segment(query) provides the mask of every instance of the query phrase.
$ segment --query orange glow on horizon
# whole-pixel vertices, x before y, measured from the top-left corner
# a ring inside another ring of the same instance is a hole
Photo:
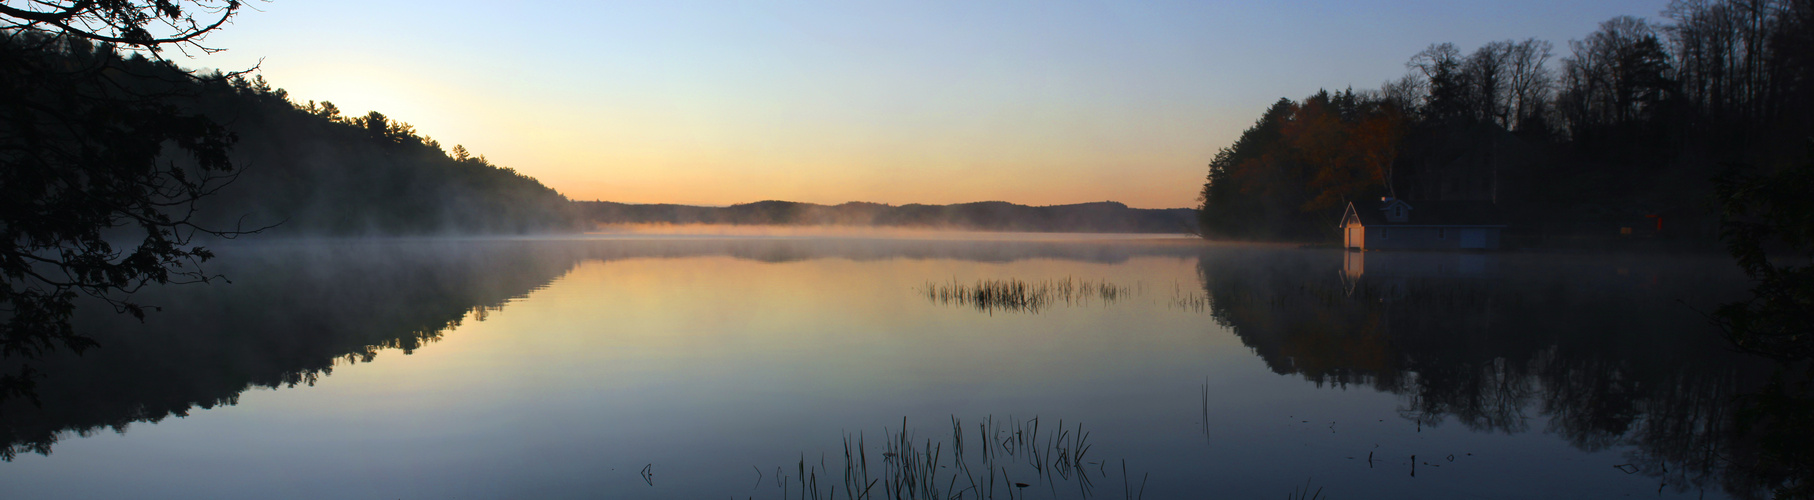
[[[1347,87],[1360,91],[1404,75],[1404,60],[1433,41],[1473,46],[1496,39],[1532,37],[1559,42],[1589,32],[1603,18],[1661,9],[1655,0],[1565,2],[1539,9],[1515,3],[1388,4],[1335,2],[1306,17],[1297,4],[1142,3],[1049,5],[1033,11],[1011,4],[735,4],[707,8],[683,2],[563,4],[560,15],[517,19],[486,4],[458,2],[433,9],[386,2],[275,2],[248,13],[208,40],[231,51],[198,55],[184,66],[241,69],[257,66],[268,81],[300,101],[333,101],[350,116],[375,109],[450,147],[455,144],[537,179],[573,199],[719,206],[772,199],[827,204],[862,201],[892,204],[1003,201],[1033,206],[1115,200],[1137,208],[1195,207],[1208,163],[1276,99]],[[385,21],[381,29],[347,21],[349,12]],[[1310,33],[1316,36],[1278,38],[1276,33]],[[486,36],[474,36],[472,26],[488,26]]]

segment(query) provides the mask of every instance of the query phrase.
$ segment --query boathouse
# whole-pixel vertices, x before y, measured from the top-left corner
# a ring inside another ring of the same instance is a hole
[[[1413,203],[1390,197],[1384,197],[1377,201],[1369,200],[1350,202],[1341,222],[1345,248],[1358,251],[1373,250],[1493,250],[1500,247],[1502,229],[1506,227],[1496,204],[1483,201],[1421,201]]]

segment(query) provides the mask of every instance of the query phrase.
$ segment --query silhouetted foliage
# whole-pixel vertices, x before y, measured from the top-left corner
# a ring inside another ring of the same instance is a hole
[[[1814,197],[1814,158],[1807,162],[1767,174],[1751,173],[1736,165],[1718,179],[1716,196],[1721,212],[1722,236],[1734,258],[1755,284],[1748,300],[1721,305],[1713,317],[1731,343],[1746,352],[1766,356],[1782,363],[1768,385],[1743,399],[1746,405],[1739,414],[1740,427],[1763,443],[1759,451],[1762,459],[1751,473],[1760,480],[1782,485],[1777,498],[1814,498],[1814,397],[1814,373],[1808,369],[1814,360]]]
[[[33,2],[0,4],[0,137],[0,357],[31,356],[62,346],[79,352],[95,343],[75,333],[68,323],[78,294],[102,299],[118,310],[142,319],[145,307],[128,299],[132,291],[149,284],[208,280],[210,276],[197,267],[213,255],[191,241],[198,233],[232,237],[240,232],[212,230],[196,220],[197,203],[230,181],[234,167],[227,154],[235,139],[233,133],[191,107],[196,78],[162,61],[143,58],[171,46],[211,50],[199,42],[237,13],[239,2],[153,0],[146,2],[117,1]],[[0,397],[30,394],[32,368],[0,374]],[[135,51],[131,59],[122,58],[112,43]]]
[[[1257,124],[1211,162],[1200,208],[1206,238],[1312,240],[1333,238],[1342,208],[1309,201],[1389,195],[1409,200],[1495,201],[1510,218],[1508,232],[1521,241],[1615,236],[1624,232],[1712,243],[1717,215],[1708,206],[1719,164],[1739,161],[1775,169],[1802,160],[1798,141],[1814,132],[1814,38],[1814,4],[1803,0],[1675,1],[1665,13],[1672,22],[1660,24],[1634,17],[1615,17],[1578,41],[1551,68],[1552,44],[1539,40],[1489,42],[1469,54],[1450,43],[1434,44],[1408,61],[1409,74],[1374,91],[1319,93],[1298,102],[1283,100],[1270,106]],[[1381,140],[1356,142],[1327,149],[1331,137],[1352,137],[1373,112],[1392,109],[1402,117]],[[1389,161],[1364,170],[1388,175],[1354,176],[1354,156],[1370,154]],[[1340,110],[1339,120],[1323,120],[1325,106]]]
[[[0,80],[6,98],[0,132],[0,217],[4,219],[0,266],[6,280],[0,286],[8,312],[0,340],[6,355],[30,355],[59,343],[78,350],[89,344],[68,330],[69,301],[79,293],[109,299],[122,310],[143,317],[142,307],[116,298],[148,283],[207,279],[192,267],[211,256],[206,249],[188,244],[196,230],[207,231],[192,222],[196,202],[217,190],[233,167],[225,156],[234,136],[207,118],[182,112],[164,100],[117,88],[106,74],[119,60],[109,49],[94,47],[79,39],[19,36],[0,50],[1,63],[11,69]],[[17,50],[23,42],[58,47],[64,57],[45,57],[48,52]]]
[[[1786,361],[1814,360],[1814,195],[1814,160],[1767,175],[1758,175],[1741,171],[1736,167],[1718,180],[1717,198],[1722,212],[1722,236],[1738,264],[1756,283],[1750,300],[1726,305],[1716,311],[1716,318],[1734,344],[1747,351]]]
[[[141,1],[119,0],[92,0],[58,1],[14,2],[0,6],[0,31],[54,33],[95,42],[118,44],[155,53],[167,47],[190,48],[211,52],[218,50],[200,44],[205,37],[228,22],[243,5],[239,0],[155,0]]]
[[[216,277],[199,266],[214,255],[199,242],[277,226],[276,233],[335,235],[529,232],[576,228],[568,200],[535,180],[459,150],[452,158],[434,141],[377,112],[347,120],[330,103],[297,105],[257,75],[184,70],[157,55],[165,46],[211,51],[200,38],[233,14],[239,2],[114,2],[37,3],[0,8],[0,145],[0,306],[0,356],[34,356],[59,346],[78,351],[96,344],[71,328],[72,301],[83,295],[103,299],[119,311],[142,319],[147,309],[130,296],[145,285],[209,281]],[[29,395],[31,367],[0,376],[0,397]]]

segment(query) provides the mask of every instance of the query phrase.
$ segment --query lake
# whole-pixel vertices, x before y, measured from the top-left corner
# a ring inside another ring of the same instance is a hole
[[[1703,313],[1744,295],[1748,283],[1730,260],[1715,256],[1346,252],[1263,245],[1213,245],[1179,237],[907,235],[895,236],[607,236],[567,239],[390,240],[218,245],[210,268],[232,282],[151,290],[143,299],[163,309],[141,322],[90,304],[78,312],[77,330],[100,341],[99,349],[3,363],[37,371],[36,403],[13,397],[1,405],[0,493],[9,498],[761,498],[848,497],[853,485],[872,498],[1240,498],[1320,495],[1324,498],[1745,497],[1760,495],[1767,480],[1740,467],[1758,452],[1731,423],[1745,396],[1772,376],[1771,364],[1733,352]]]

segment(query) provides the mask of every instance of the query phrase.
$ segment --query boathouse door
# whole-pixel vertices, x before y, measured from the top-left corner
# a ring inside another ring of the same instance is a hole
[[[1465,228],[1460,230],[1459,246],[1463,249],[1484,249],[1486,246],[1486,229],[1473,229]]]

